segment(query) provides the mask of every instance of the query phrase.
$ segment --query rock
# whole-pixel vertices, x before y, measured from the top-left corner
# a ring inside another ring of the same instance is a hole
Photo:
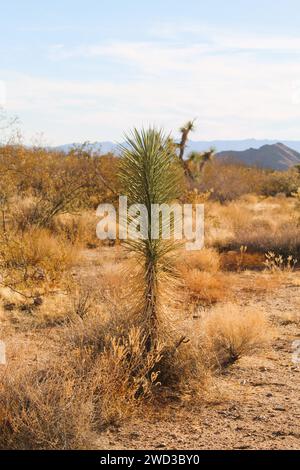
[[[154,446],[156,447],[154,448],[158,449],[162,449],[167,447],[165,443],[160,443]]]

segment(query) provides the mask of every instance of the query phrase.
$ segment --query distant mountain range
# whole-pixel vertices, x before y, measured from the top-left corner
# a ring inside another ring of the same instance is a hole
[[[278,143],[279,140],[266,140],[247,139],[243,140],[224,140],[202,141],[189,141],[188,145],[187,152],[194,151],[203,151],[213,147],[219,152],[231,150],[234,151],[243,151],[252,148],[257,149],[265,145],[272,145]],[[117,144],[110,141],[105,141],[101,142],[97,142],[89,143],[94,150],[100,150],[103,153],[117,150]],[[300,152],[300,141],[280,140],[281,143],[299,152]],[[82,145],[79,143],[72,143],[55,147],[56,149],[67,151],[75,145]]]
[[[251,166],[257,166],[265,168],[269,168],[279,170],[285,170],[297,164],[300,164],[300,141],[283,141],[280,143],[275,140],[261,140],[250,139],[246,140],[233,140],[223,141],[219,140],[211,141],[189,141],[186,154],[193,151],[201,152],[213,147],[217,152],[216,157],[226,159],[232,161],[239,161]],[[118,146],[111,141],[89,143],[89,148],[94,151],[101,152],[103,155],[110,152],[118,154]],[[74,144],[66,144],[54,148],[61,151],[67,152],[73,147],[81,144]]]
[[[285,170],[300,163],[300,153],[281,143],[277,143],[272,145],[265,145],[257,149],[251,148],[244,151],[225,151],[217,153],[216,156],[231,161],[243,162],[245,164],[251,166],[256,166],[264,168],[269,168],[277,170]]]

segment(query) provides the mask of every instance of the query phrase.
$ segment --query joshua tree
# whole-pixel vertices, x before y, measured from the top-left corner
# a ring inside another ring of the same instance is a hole
[[[154,222],[151,215],[152,204],[167,204],[180,196],[182,183],[182,170],[170,149],[168,139],[162,131],[151,128],[140,132],[135,129],[126,139],[126,143],[121,147],[123,155],[121,161],[120,178],[124,193],[128,196],[128,204],[142,204],[147,208],[148,225],[148,234],[146,239],[128,240],[128,245],[131,251],[136,253],[142,261],[143,275],[143,287],[141,304],[139,310],[142,315],[142,327],[147,339],[146,345],[149,351],[155,344],[158,337],[160,276],[171,269],[167,259],[170,252],[177,245],[171,240],[163,240],[161,236],[161,226],[159,232],[159,239],[152,238],[152,226]]]
[[[184,154],[187,144],[189,133],[193,131],[195,128],[194,123],[194,119],[193,121],[189,121],[182,127],[180,129],[181,134],[182,134],[180,143],[176,145],[179,149],[179,159],[183,167],[185,174],[190,181],[190,182],[194,180],[193,175],[190,170],[188,164],[184,159]]]
[[[195,130],[194,120],[192,121],[188,121],[185,125],[180,128],[180,131],[182,135],[180,143],[178,144],[179,150],[179,157],[182,162],[183,160],[184,154],[186,147],[188,139],[189,133]]]
[[[200,174],[202,173],[206,164],[212,161],[212,160],[215,153],[214,147],[209,150],[204,152],[191,152],[189,156],[188,157],[188,161],[193,163],[197,169],[197,173]]]

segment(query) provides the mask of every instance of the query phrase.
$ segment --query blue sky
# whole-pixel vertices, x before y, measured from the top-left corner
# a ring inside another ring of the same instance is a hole
[[[197,129],[193,137],[195,140],[255,138],[300,139],[300,32],[299,27],[300,5],[298,0],[227,0],[202,1],[198,0],[166,0],[138,1],[134,0],[38,1],[0,0],[1,13],[0,70],[0,101],[10,114],[19,115],[25,142],[33,142],[43,132],[45,144],[58,144],[76,141],[119,140],[124,132],[134,126],[153,124],[165,127],[167,131],[175,130],[188,119],[197,117]]]

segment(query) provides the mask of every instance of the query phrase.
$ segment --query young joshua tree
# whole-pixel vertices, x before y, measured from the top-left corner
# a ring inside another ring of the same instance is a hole
[[[161,286],[160,282],[161,276],[165,273],[171,274],[172,270],[168,260],[169,253],[175,248],[176,244],[173,240],[163,240],[161,235],[162,227],[160,227],[158,239],[152,238],[152,227],[154,223],[151,214],[152,204],[166,204],[170,203],[180,196],[182,183],[182,169],[168,144],[168,139],[161,130],[150,128],[140,132],[136,129],[126,138],[126,142],[122,147],[123,155],[121,161],[120,178],[124,193],[128,196],[128,204],[142,204],[146,207],[148,215],[148,233],[146,239],[128,240],[129,249],[138,255],[142,263],[143,273],[143,289],[141,303],[139,310],[142,316],[141,321],[146,340],[147,351],[154,347],[158,338],[159,310]]]

